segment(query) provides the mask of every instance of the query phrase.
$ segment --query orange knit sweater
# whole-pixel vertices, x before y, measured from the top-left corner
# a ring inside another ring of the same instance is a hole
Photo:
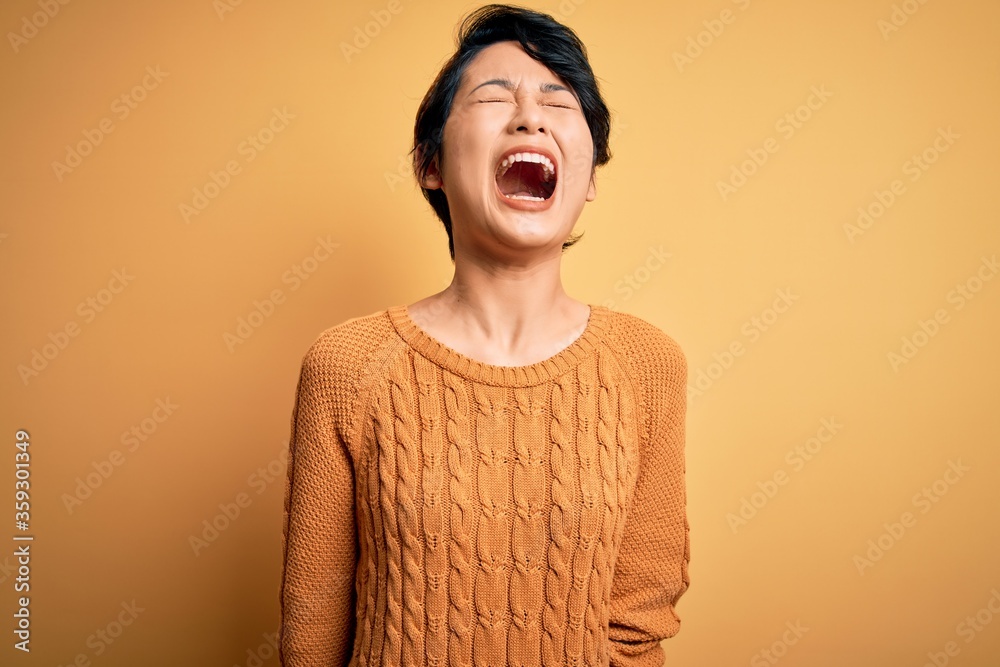
[[[687,364],[677,342],[640,317],[593,305],[583,334],[549,359],[524,367],[494,366],[466,357],[428,335],[401,305],[347,321],[323,331],[304,355],[292,416],[284,510],[280,640],[281,663],[287,667],[352,666],[577,666],[662,667],[665,655],[659,642],[678,633],[680,622],[674,606],[688,587],[689,529],[686,512],[684,441]]]

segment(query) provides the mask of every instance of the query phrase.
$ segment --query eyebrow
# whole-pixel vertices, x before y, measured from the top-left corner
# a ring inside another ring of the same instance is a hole
[[[469,94],[470,95],[483,86],[492,85],[497,85],[513,93],[517,86],[510,79],[502,78],[495,78],[483,82],[476,86]],[[572,90],[559,84],[550,82],[544,82],[539,85],[540,92],[546,93],[564,91],[572,93]]]

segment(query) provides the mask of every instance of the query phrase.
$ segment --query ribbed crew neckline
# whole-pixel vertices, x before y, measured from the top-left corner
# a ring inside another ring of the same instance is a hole
[[[529,365],[517,366],[502,366],[490,364],[473,359],[449,347],[426,332],[410,317],[407,304],[400,304],[386,309],[388,316],[399,335],[411,348],[432,362],[455,374],[477,382],[497,386],[509,386],[524,387],[539,384],[559,375],[583,361],[597,346],[607,330],[610,310],[602,305],[590,304],[590,313],[584,331],[573,342],[549,358]]]

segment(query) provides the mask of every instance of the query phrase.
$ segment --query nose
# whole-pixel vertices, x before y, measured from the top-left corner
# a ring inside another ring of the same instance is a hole
[[[533,100],[523,98],[517,101],[516,111],[511,121],[511,125],[515,127],[515,132],[521,132],[525,131],[529,133],[541,132],[546,133],[546,125],[540,105]]]

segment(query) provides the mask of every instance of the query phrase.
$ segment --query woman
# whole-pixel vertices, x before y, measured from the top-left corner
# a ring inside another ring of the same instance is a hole
[[[283,540],[281,651],[283,665],[663,665],[661,641],[680,630],[675,605],[688,586],[689,541],[684,478],[685,357],[675,340],[636,316],[573,300],[560,285],[560,259],[585,202],[595,199],[595,169],[608,162],[609,115],[578,37],[549,16],[517,7],[490,4],[469,15],[461,27],[457,52],[437,77],[418,111],[413,151],[415,170],[426,197],[445,226],[455,270],[452,283],[439,294],[340,323],[322,333],[304,356],[293,412]]]

